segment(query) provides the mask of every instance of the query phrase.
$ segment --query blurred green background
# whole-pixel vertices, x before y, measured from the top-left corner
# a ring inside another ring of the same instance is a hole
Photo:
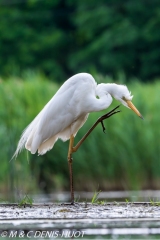
[[[10,160],[16,148],[18,141],[23,130],[51,98],[63,82],[71,76],[79,72],[87,72],[92,74],[98,83],[114,82],[127,85],[134,96],[133,101],[144,117],[144,122],[132,112],[121,106],[122,112],[105,121],[106,133],[105,135],[99,125],[74,156],[74,173],[75,189],[83,191],[93,191],[98,188],[104,191],[109,190],[126,190],[159,189],[160,183],[160,150],[159,146],[160,132],[159,124],[160,118],[160,105],[159,101],[160,81],[160,0],[129,0],[125,1],[119,0],[83,0],[79,1],[69,0],[0,0],[0,144],[1,148],[0,189],[2,195],[9,198],[13,192],[35,193],[40,192],[50,193],[49,192],[69,190],[69,177],[67,160],[68,142],[58,141],[52,150],[43,156],[32,155],[24,150],[16,160]],[[77,134],[76,140],[77,142],[104,111],[100,113],[92,113],[86,123]],[[108,111],[119,104],[115,101]]]

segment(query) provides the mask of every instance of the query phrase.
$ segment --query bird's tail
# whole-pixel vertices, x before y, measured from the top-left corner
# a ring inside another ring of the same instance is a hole
[[[16,158],[17,158],[17,156],[24,148],[27,140],[29,136],[30,128],[30,124],[23,132],[19,141],[18,144],[17,148],[11,159]]]
[[[41,113],[41,111],[37,116],[24,130],[18,143],[17,149],[16,150],[11,159],[16,158],[17,158],[17,155],[23,150],[28,139],[31,135],[35,129],[39,120]]]

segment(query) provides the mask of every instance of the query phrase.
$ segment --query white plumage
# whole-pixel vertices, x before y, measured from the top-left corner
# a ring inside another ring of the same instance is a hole
[[[77,132],[87,119],[89,113],[103,110],[109,107],[112,102],[112,96],[116,99],[120,101],[124,105],[132,109],[141,117],[141,115],[138,111],[134,106],[129,104],[132,97],[126,86],[114,84],[104,84],[104,83],[97,85],[94,79],[90,74],[84,73],[80,73],[68,79],[60,88],[57,92],[41,111],[29,125],[24,131],[18,144],[14,157],[25,147],[28,151],[29,150],[33,155],[37,150],[39,155],[44,154],[52,148],[53,148],[54,144],[59,138],[65,141],[69,139],[71,135],[75,136]]]

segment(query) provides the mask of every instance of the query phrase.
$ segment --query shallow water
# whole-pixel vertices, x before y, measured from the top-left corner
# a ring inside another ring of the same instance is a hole
[[[0,234],[2,237],[6,233],[6,237],[13,238],[13,236],[19,237],[23,235],[23,239],[27,238],[50,239],[74,239],[78,238],[89,239],[151,239],[160,238],[160,206],[155,204],[145,203],[116,203],[94,204],[78,203],[73,206],[69,205],[48,203],[46,204],[34,204],[31,206],[17,206],[17,204],[0,204]]]
[[[8,237],[15,236],[22,236],[30,238],[31,237],[41,239],[42,237],[48,239],[50,235],[50,239],[70,239],[73,235],[74,239],[78,238],[89,239],[155,239],[159,239],[160,235],[160,227],[157,223],[159,219],[155,219],[151,225],[149,219],[139,221],[135,220],[128,219],[127,221],[123,220],[119,221],[118,219],[106,220],[86,219],[86,221],[82,220],[63,220],[58,221],[52,220],[36,220],[36,225],[34,220],[26,221],[28,220],[15,221],[13,227],[13,221],[9,220],[10,221],[2,221],[2,227],[4,224],[3,230],[0,230],[0,234],[4,233],[4,228],[9,229],[6,231]]]
[[[154,201],[160,201],[160,191],[158,190],[147,190],[143,191],[116,191],[100,192],[98,196],[99,201],[100,200],[104,200],[106,202],[110,202],[114,201],[121,202],[125,202],[126,200],[132,202],[149,202],[153,200]],[[58,193],[49,194],[43,195],[45,194],[37,194],[32,196],[34,202],[42,203],[53,202],[66,202],[70,201],[70,192],[56,192]],[[75,197],[76,201],[81,202],[85,201],[90,202],[91,202],[92,198],[93,198],[94,192],[75,192]]]
[[[26,239],[160,239],[160,206],[159,202],[160,196],[160,191],[148,191],[134,192],[127,191],[123,192],[103,192],[99,194],[99,200],[102,204],[90,204],[94,194],[93,192],[89,193],[75,193],[75,197],[79,202],[73,206],[69,205],[61,204],[70,200],[70,193],[59,193],[47,195],[35,195],[31,197],[34,199],[33,205],[18,206],[17,204],[0,204],[0,234],[1,238],[9,239],[14,237]],[[61,202],[56,204],[52,202]],[[81,202],[84,198],[85,202]],[[133,201],[129,203],[128,201]]]

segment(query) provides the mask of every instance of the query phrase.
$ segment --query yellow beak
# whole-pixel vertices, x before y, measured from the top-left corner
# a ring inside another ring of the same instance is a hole
[[[134,105],[131,101],[127,100],[125,100],[129,108],[133,110],[139,117],[143,119],[143,116],[141,114]]]

